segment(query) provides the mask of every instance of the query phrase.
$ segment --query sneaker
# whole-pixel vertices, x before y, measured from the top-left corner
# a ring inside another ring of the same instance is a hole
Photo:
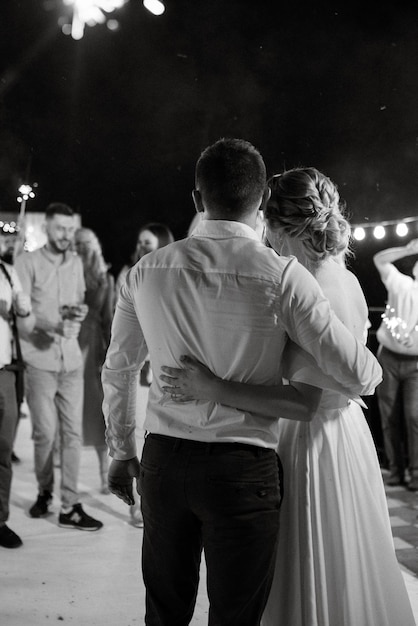
[[[72,528],[88,531],[96,531],[103,527],[103,523],[93,518],[84,512],[82,505],[79,503],[74,505],[69,513],[60,512],[59,517],[59,527]]]
[[[19,536],[6,525],[0,526],[0,546],[11,549],[20,547],[23,543]]]
[[[44,516],[49,513],[48,506],[52,500],[52,495],[49,491],[45,491],[41,494],[39,494],[37,500],[31,508],[30,507],[29,513],[32,518],[38,518]]]

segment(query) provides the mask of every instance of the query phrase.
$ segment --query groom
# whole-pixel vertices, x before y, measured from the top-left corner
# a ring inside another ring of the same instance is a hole
[[[146,595],[146,625],[188,625],[195,607],[202,548],[205,554],[209,602],[209,625],[254,626],[259,624],[272,581],[279,525],[280,491],[277,456],[277,421],[263,417],[263,407],[255,414],[207,402],[174,403],[163,391],[158,377],[153,378],[144,426],[147,433],[140,464],[137,457],[135,443],[135,398],[138,374],[149,350],[153,370],[160,371],[162,365],[181,367],[178,356],[191,353],[220,377],[270,386],[279,383],[281,374],[281,359],[287,335],[313,355],[319,366],[355,394],[371,394],[381,377],[381,369],[370,352],[354,339],[334,315],[312,275],[293,259],[280,256],[262,244],[255,232],[257,214],[268,194],[264,161],[258,151],[248,142],[236,139],[221,139],[204,151],[197,162],[193,200],[203,218],[191,236],[147,255],[130,270],[120,295],[113,324],[112,337],[103,369],[104,411],[107,421],[107,439],[112,460],[109,473],[109,487],[128,504],[133,504],[132,482],[137,477],[144,521],[142,561]],[[374,361],[374,378],[366,384],[360,379],[367,362]],[[318,340],[307,344],[304,331],[311,337],[314,329]],[[332,369],[326,363],[340,364]]]

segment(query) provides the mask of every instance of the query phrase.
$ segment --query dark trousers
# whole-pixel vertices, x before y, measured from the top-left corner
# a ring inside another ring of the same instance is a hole
[[[15,386],[15,373],[12,371],[0,370],[0,522],[7,522],[9,515],[9,501],[12,476],[12,468],[11,457],[16,426],[18,417],[17,410],[17,404]]]
[[[383,431],[385,450],[391,472],[403,474],[405,464],[404,459],[403,417],[405,421],[406,434],[409,463],[409,468],[412,474],[418,475],[418,356],[399,355],[383,347],[378,350],[378,358],[383,370],[383,380],[376,390]]]
[[[187,626],[192,619],[198,589],[200,561],[203,548],[206,562],[210,626],[258,626],[272,582],[279,528],[280,486],[277,455],[274,451],[244,444],[224,443],[204,443],[150,434],[146,438],[142,454],[139,487],[144,524],[142,563],[146,594],[146,614],[145,623],[149,626]]]

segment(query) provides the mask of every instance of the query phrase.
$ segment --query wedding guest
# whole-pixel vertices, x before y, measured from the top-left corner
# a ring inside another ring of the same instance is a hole
[[[53,492],[54,480],[53,452],[57,428],[60,438],[61,474],[61,508],[58,519],[59,526],[94,532],[102,527],[102,523],[86,513],[79,500],[78,483],[82,434],[83,364],[78,338],[82,322],[86,316],[87,308],[84,304],[85,286],[81,259],[71,249],[76,228],[74,211],[67,205],[62,203],[51,203],[45,211],[45,228],[47,243],[40,249],[16,257],[15,266],[24,291],[31,296],[32,313],[21,321],[22,351],[26,364],[27,400],[32,420],[36,477],[38,484],[38,497],[28,512],[32,518],[38,518],[48,514]]]
[[[383,432],[385,453],[389,464],[390,475],[387,481],[388,485],[405,484],[405,474],[406,456],[408,460],[409,477],[408,490],[418,491],[418,261],[414,263],[412,270],[413,278],[399,271],[393,262],[418,253],[418,239],[413,239],[405,246],[389,248],[374,254],[373,261],[388,292],[388,300],[381,324],[377,332],[377,338],[379,343],[378,358],[383,370],[383,381],[376,391]]]
[[[116,294],[119,295],[122,286],[129,270],[137,261],[147,254],[157,249],[164,247],[174,241],[174,237],[170,229],[164,224],[157,222],[151,222],[143,225],[138,231],[136,248],[131,258],[131,263],[123,267],[118,276],[116,282]],[[148,355],[141,369],[139,379],[139,384],[143,387],[149,387],[152,382],[153,374],[149,357]],[[132,524],[139,528],[143,528],[143,522],[139,499],[135,493],[135,502],[130,508],[130,513]]]
[[[7,548],[16,548],[22,546],[22,540],[7,524],[9,516],[9,504],[12,476],[12,454],[15,432],[18,419],[18,405],[16,391],[16,373],[13,369],[12,362],[13,356],[17,356],[16,349],[16,316],[23,317],[28,316],[32,310],[29,296],[23,292],[19,279],[14,268],[0,260],[0,546]]]
[[[119,294],[122,285],[130,268],[146,254],[152,251],[165,246],[174,241],[174,237],[170,229],[164,224],[156,222],[152,222],[143,225],[138,232],[135,250],[131,257],[131,263],[124,265],[118,275],[116,282],[116,293]]]
[[[0,230],[0,258],[3,262],[13,266],[15,254],[15,250],[18,237],[16,233],[5,232]]]
[[[0,259],[5,263],[3,264],[13,265],[16,254],[15,253],[18,247],[18,243],[21,238],[16,231],[14,232],[5,232],[0,230]],[[16,440],[18,425],[20,417],[25,417],[27,416],[25,408],[24,389],[22,389],[22,394],[19,395],[18,402],[18,418],[16,424],[14,439]],[[11,457],[13,463],[20,463],[20,458],[18,457],[13,448]]]
[[[138,232],[137,243],[135,250],[131,258],[132,262],[131,265],[125,265],[120,272],[116,281],[116,293],[119,294],[122,285],[131,266],[133,265],[145,255],[152,251],[165,246],[174,241],[174,237],[171,231],[165,224],[154,222],[143,225]],[[143,386],[149,386],[152,381],[152,371],[149,359],[146,359],[140,373],[140,384]]]
[[[90,228],[79,228],[75,234],[75,249],[82,259],[86,286],[85,301],[88,307],[88,313],[81,327],[79,342],[83,357],[84,371],[83,434],[83,443],[87,446],[94,446],[98,457],[102,493],[109,493],[107,483],[108,459],[107,447],[105,441],[105,424],[102,410],[103,394],[101,382],[101,369],[110,338],[110,332],[115,303],[115,282],[104,259],[101,245],[95,233]]]

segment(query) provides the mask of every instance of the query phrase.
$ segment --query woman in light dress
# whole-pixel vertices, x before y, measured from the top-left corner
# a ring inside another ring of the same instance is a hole
[[[163,247],[174,241],[174,237],[170,229],[164,224],[157,222],[153,222],[143,225],[138,231],[136,247],[134,252],[131,257],[131,264],[124,265],[117,276],[116,285],[116,294],[118,296],[127,274],[130,268],[144,256],[149,253],[155,250]],[[151,385],[152,379],[152,372],[149,359],[147,357],[140,373],[140,384],[146,387]]]
[[[150,252],[174,242],[174,237],[170,229],[164,224],[157,222],[152,222],[143,225],[139,230],[135,249],[131,257],[131,263],[123,266],[118,275],[116,282],[116,293],[119,294],[122,285],[130,268],[146,254]]]
[[[83,410],[83,443],[87,446],[94,446],[98,457],[101,483],[101,492],[105,494],[109,492],[107,484],[108,460],[108,453],[105,441],[105,423],[102,411],[103,394],[100,377],[101,369],[110,338],[110,334],[115,302],[115,282],[104,259],[100,243],[96,235],[90,228],[79,228],[75,234],[75,247],[82,260],[86,285],[86,291],[85,302],[88,306],[88,313],[82,325],[79,337],[79,343],[82,351],[84,364],[84,380],[85,386]]]
[[[319,405],[310,421],[279,420],[279,455],[283,463],[284,490],[275,576],[261,626],[414,626],[415,622],[402,575],[396,558],[382,477],[373,440],[361,407],[361,398],[349,398],[342,388],[318,369],[311,357],[289,341],[284,374],[290,381],[312,385],[323,389]],[[273,177],[269,182],[271,197],[265,209],[267,242],[281,255],[294,255],[315,276],[337,315],[358,339],[366,341],[368,322],[367,304],[357,279],[345,266],[345,258],[349,250],[350,228],[344,216],[337,189],[331,180],[314,168],[297,168]],[[218,379],[205,367],[189,356],[182,360],[186,369],[163,368],[168,376],[161,377],[171,385],[167,389],[180,401],[195,399],[209,400],[249,410],[254,409],[254,397],[261,404],[259,388]],[[271,402],[266,402],[266,415],[271,413]],[[283,391],[280,387],[275,387],[278,399]]]
[[[123,266],[117,277],[116,284],[116,294],[119,295],[121,288],[125,281],[129,269],[145,255],[155,250],[174,242],[174,236],[170,229],[165,224],[157,222],[150,222],[141,226],[138,232],[135,250],[131,256],[130,263]],[[134,496],[136,500],[135,504],[130,506],[130,515],[132,524],[139,528],[143,528],[143,520],[139,501],[139,497],[134,491]],[[148,356],[140,372],[140,387],[147,387],[151,386],[153,374]]]

